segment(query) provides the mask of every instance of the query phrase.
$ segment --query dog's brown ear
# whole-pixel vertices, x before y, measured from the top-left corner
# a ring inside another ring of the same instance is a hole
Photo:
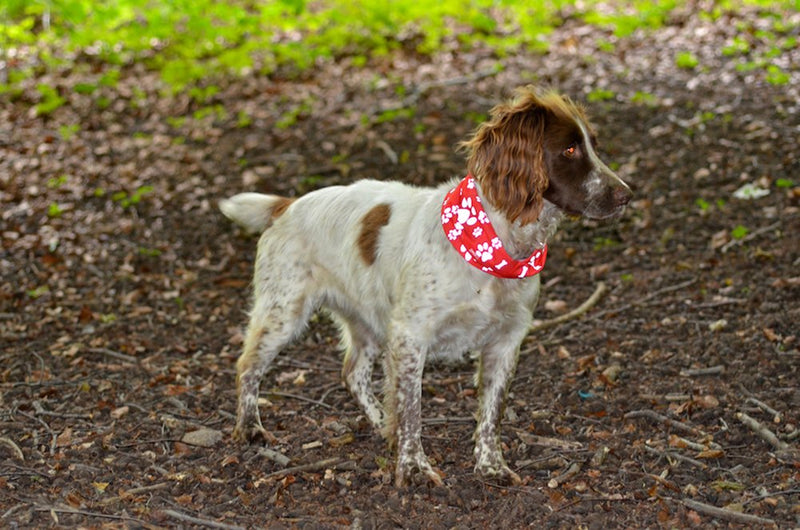
[[[548,186],[543,150],[544,134],[548,112],[547,106],[532,89],[522,89],[515,100],[501,104],[492,109],[490,119],[478,127],[472,138],[460,144],[469,152],[467,163],[468,170],[478,181],[487,200],[496,208],[505,214],[509,220],[527,224],[537,221],[543,205],[543,195]]]

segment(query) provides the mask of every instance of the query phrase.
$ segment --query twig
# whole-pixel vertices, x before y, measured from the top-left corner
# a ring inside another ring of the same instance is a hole
[[[307,464],[295,466],[275,471],[264,476],[262,480],[276,477],[280,477],[294,473],[316,471],[338,464],[342,460],[339,458],[330,458]]]
[[[29,506],[29,504],[27,503],[20,503],[15,505],[10,508],[0,516],[0,520],[6,519],[7,518],[11,516],[15,512],[21,509],[22,508]]]
[[[38,422],[40,423],[51,436],[51,441],[49,451],[52,457],[55,453],[55,449],[58,435],[53,431],[47,423],[40,418],[34,415],[31,415],[25,412],[17,410],[17,413],[23,416]]]
[[[752,240],[764,233],[779,227],[783,223],[779,220],[772,224],[754,231],[750,233],[746,236],[740,239],[733,239],[721,247],[720,251],[725,254],[728,250],[734,246],[743,244]]]
[[[686,425],[681,422],[674,420],[655,412],[651,410],[638,410],[629,412],[624,417],[625,419],[646,418],[662,423],[681,431],[696,435],[705,435],[706,433],[694,427]]]
[[[161,512],[168,516],[188,523],[227,530],[244,530],[244,527],[229,524],[193,516],[169,509],[165,509]]]
[[[24,455],[20,448],[14,441],[6,437],[0,437],[0,444],[4,445],[10,448],[15,454],[19,460],[24,461]]]
[[[708,466],[704,463],[700,461],[674,452],[662,450],[647,445],[643,445],[646,451],[666,458],[688,463],[701,469],[706,469]]]
[[[556,438],[535,435],[525,432],[519,432],[518,436],[521,441],[527,445],[532,446],[541,446],[559,449],[565,451],[573,451],[582,449],[583,447],[582,443],[564,440]]]
[[[33,406],[37,415],[42,415],[59,418],[66,419],[92,419],[92,416],[89,414],[83,414],[61,413],[46,410],[39,401],[35,400],[32,403]]]
[[[451,417],[429,418],[424,418],[421,420],[423,425],[442,425],[458,423],[475,423],[476,419],[470,415],[465,417]]]
[[[43,506],[37,506],[32,509],[40,512],[44,511],[49,512],[70,514],[86,516],[87,517],[93,517],[124,521],[133,521],[141,524],[147,526],[145,521],[135,518],[123,515],[107,514],[100,512],[93,512],[65,507]]]
[[[269,394],[268,395],[286,398],[294,399],[310,403],[330,409],[334,409],[334,407],[325,403],[321,401],[316,400],[299,395],[288,393],[270,391],[265,393]]]
[[[122,353],[111,350],[107,348],[90,348],[86,350],[93,353],[98,353],[120,360],[134,364],[139,364],[139,359]]]
[[[258,448],[258,454],[270,460],[283,467],[284,467],[290,463],[290,458],[279,452],[265,447]]]
[[[733,522],[745,524],[775,525],[775,520],[760,517],[755,515],[742,513],[714,506],[688,499],[676,499],[665,497],[666,499],[682,503],[686,507],[701,513]]]
[[[554,318],[539,322],[531,326],[529,332],[534,332],[549,328],[578,317],[582,315],[595,305],[607,290],[606,286],[604,282],[599,282],[591,296],[578,307],[567,313]]]
[[[597,319],[609,313],[620,313],[629,309],[632,307],[640,305],[652,299],[660,296],[666,293],[677,291],[685,288],[693,284],[697,281],[697,278],[693,278],[681,283],[665,287],[651,293],[646,296],[628,304],[625,304],[619,307],[605,310],[595,314],[592,318]]]
[[[698,452],[705,451],[709,449],[721,450],[722,446],[712,441],[708,441],[707,443],[698,443],[676,435],[670,435],[670,446],[685,447]]]
[[[581,466],[578,462],[573,462],[563,473],[553,478],[548,481],[548,487],[552,489],[552,488],[556,488],[563,484],[575,476],[580,472]]]
[[[773,416],[773,423],[781,423],[781,414],[777,411],[765,403],[753,397],[749,397],[745,402],[751,403],[755,405],[763,411]]]
[[[788,490],[776,491],[757,496],[749,499],[741,504],[745,505],[759,501],[767,498],[780,496],[785,495],[792,495],[800,493],[800,489],[790,489]]]
[[[682,369],[679,374],[684,377],[715,375],[723,374],[725,371],[725,365],[717,365],[715,366],[702,368],[690,369]]]
[[[789,448],[789,444],[779,439],[773,432],[753,418],[742,412],[738,412],[735,417],[746,426],[752,430],[756,434],[775,448],[779,450],[786,450]]]

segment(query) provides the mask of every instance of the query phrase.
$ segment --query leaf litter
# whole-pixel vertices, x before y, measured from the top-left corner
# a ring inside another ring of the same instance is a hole
[[[788,80],[778,86],[721,51],[734,42],[737,23],[747,24],[754,11],[713,20],[678,16],[663,28],[622,38],[571,19],[549,36],[550,52],[499,57],[482,48],[423,57],[402,50],[359,67],[342,58],[297,79],[247,77],[223,86],[211,99],[227,112],[187,113],[185,99],[161,97],[157,76],[135,68],[121,71],[119,97],[103,109],[69,91],[83,76],[70,71],[57,81],[67,102],[44,119],[34,116],[23,98],[1,108],[0,161],[0,325],[4,344],[0,356],[0,519],[8,526],[172,525],[447,528],[544,524],[551,526],[651,527],[719,524],[795,526],[800,520],[798,297],[800,170],[796,141],[800,79],[796,48],[779,60]],[[434,367],[425,375],[425,445],[447,486],[398,491],[391,485],[391,455],[340,385],[335,327],[321,316],[302,340],[282,354],[263,387],[263,421],[276,440],[267,448],[235,446],[229,438],[235,412],[235,359],[239,352],[255,243],[228,224],[216,210],[217,199],[246,189],[289,195],[367,177],[430,185],[461,174],[464,162],[453,148],[510,88],[530,82],[549,84],[589,104],[605,155],[634,186],[638,200],[618,224],[569,221],[553,243],[540,312],[578,306],[602,275],[610,290],[593,311],[529,337],[509,397],[503,432],[506,457],[525,479],[516,489],[483,482],[472,475],[471,436],[476,399],[469,367]],[[731,202],[738,190],[751,183],[770,194]],[[747,52],[756,55],[765,44],[754,38]],[[398,93],[429,86],[408,101]],[[685,51],[693,65],[675,63]]]

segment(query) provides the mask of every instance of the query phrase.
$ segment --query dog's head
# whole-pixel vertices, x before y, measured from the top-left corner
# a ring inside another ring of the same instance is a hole
[[[525,224],[537,221],[545,199],[568,214],[600,219],[620,215],[632,196],[630,188],[600,160],[595,150],[596,140],[583,109],[566,98],[552,92],[542,93],[530,87],[518,90],[516,98],[492,109],[490,119],[479,127],[471,139],[462,144],[468,151],[468,170],[478,181],[488,201],[512,220]]]

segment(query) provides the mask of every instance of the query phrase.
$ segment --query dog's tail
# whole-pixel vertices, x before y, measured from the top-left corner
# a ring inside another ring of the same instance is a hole
[[[279,217],[290,206],[294,199],[287,198],[274,195],[268,195],[256,193],[240,193],[228,199],[224,199],[219,202],[219,207],[224,215],[244,228],[251,233],[258,233],[262,232],[271,225],[275,218]]]

